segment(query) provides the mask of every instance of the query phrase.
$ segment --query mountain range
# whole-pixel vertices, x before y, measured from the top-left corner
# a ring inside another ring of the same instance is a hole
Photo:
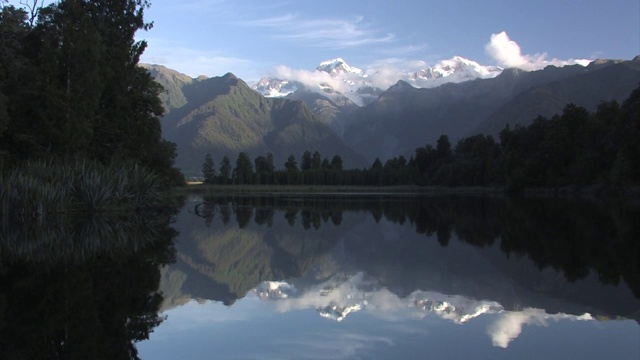
[[[299,156],[305,151],[321,151],[325,157],[340,155],[346,167],[355,167],[364,164],[363,157],[350,149],[330,127],[318,119],[303,102],[286,99],[269,99],[252,90],[245,82],[230,73],[220,77],[193,79],[187,79],[166,69],[151,67],[155,70],[156,78],[168,90],[163,100],[167,113],[162,120],[163,135],[167,139],[175,142],[178,147],[177,164],[186,175],[198,175],[206,154],[211,154],[217,163],[226,155],[233,163],[241,151],[247,153],[251,159],[260,155],[272,154],[276,167],[281,168],[290,155]]]
[[[365,155],[370,162],[376,157],[385,158],[401,155],[410,156],[417,147],[435,143],[441,134],[447,134],[454,145],[459,139],[481,133],[495,136],[509,124],[513,126],[517,124],[528,125],[538,116],[550,117],[561,112],[565,105],[573,103],[594,112],[600,102],[614,100],[622,102],[640,82],[640,56],[631,61],[614,61],[606,60],[596,61],[587,66],[575,65],[561,67],[549,66],[541,70],[529,72],[517,69],[506,69],[499,76],[489,79],[478,79],[461,83],[450,83],[428,89],[417,89],[406,82],[400,81],[384,93],[374,102],[353,112],[350,116],[343,138],[351,147]],[[369,149],[375,145],[378,151],[372,154]]]
[[[417,69],[400,69],[391,72],[387,69],[381,70],[374,69],[367,71],[351,66],[343,58],[338,58],[322,62],[313,72],[291,73],[290,78],[270,77],[264,77],[251,87],[266,97],[283,97],[304,89],[320,93],[329,98],[333,99],[344,97],[359,106],[365,105],[373,101],[392,84],[400,80],[405,81],[418,88],[429,88],[452,82],[457,83],[480,78],[491,78],[500,74],[503,69],[499,67],[481,65],[475,61],[456,56],[450,59],[441,61],[432,67],[425,66]]]
[[[290,154],[299,159],[304,151],[319,151],[325,158],[339,154],[345,161],[345,168],[369,166],[377,157],[383,161],[396,156],[410,157],[417,147],[433,144],[441,134],[446,134],[454,145],[459,139],[481,133],[496,136],[507,126],[526,125],[539,116],[550,117],[560,112],[570,102],[594,112],[600,102],[613,100],[621,102],[640,84],[640,56],[630,60],[596,60],[587,65],[551,66],[535,71],[482,66],[472,60],[456,57],[417,71],[398,71],[393,85],[387,88],[380,87],[389,79],[389,75],[358,69],[339,58],[321,63],[314,71],[299,73],[292,72],[290,78],[276,77],[262,79],[251,87],[232,74],[210,78],[192,78],[158,65],[145,65],[166,91],[162,99],[167,112],[163,120],[163,136],[178,144],[177,164],[188,175],[197,175],[206,153],[211,153],[215,160],[227,155],[233,161],[241,150],[253,157],[269,152],[273,154],[276,167],[280,168]]]

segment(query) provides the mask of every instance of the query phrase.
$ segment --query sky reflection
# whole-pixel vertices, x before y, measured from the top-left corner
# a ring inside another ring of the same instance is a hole
[[[597,359],[608,357],[619,359],[638,359],[640,331],[637,323],[631,320],[599,321],[588,315],[547,314],[544,310],[529,308],[518,311],[485,312],[465,322],[412,306],[412,300],[427,293],[411,295],[408,299],[401,299],[384,289],[368,296],[369,300],[361,311],[352,312],[341,321],[320,317],[319,310],[326,302],[291,299],[260,299],[256,290],[230,307],[214,301],[192,302],[166,311],[167,319],[152,335],[150,340],[138,345],[142,359],[173,359],[178,358],[201,359],[219,358],[232,359],[290,359],[422,358],[427,354],[450,358],[531,358],[564,359],[568,358]]]

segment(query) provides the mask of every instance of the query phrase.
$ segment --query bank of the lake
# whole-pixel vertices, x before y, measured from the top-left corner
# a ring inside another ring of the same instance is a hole
[[[176,194],[198,194],[207,195],[214,194],[218,195],[223,194],[347,194],[351,193],[356,194],[430,194],[434,195],[441,194],[459,194],[463,195],[482,194],[500,195],[504,193],[503,187],[455,187],[433,186],[417,186],[413,185],[395,186],[357,186],[335,185],[226,185],[212,184],[192,183],[185,186],[174,188],[173,192]]]
[[[428,195],[459,195],[516,196],[552,198],[579,198],[599,200],[610,199],[640,199],[640,187],[614,187],[601,185],[527,188],[514,193],[501,186],[488,187],[478,186],[455,187],[439,186],[419,186],[413,185],[391,186],[358,186],[336,185],[251,185],[245,184],[237,185],[204,184],[200,182],[192,182],[185,186],[173,188],[172,194],[179,195],[197,194],[202,195],[257,194],[343,194],[409,195],[415,194]]]

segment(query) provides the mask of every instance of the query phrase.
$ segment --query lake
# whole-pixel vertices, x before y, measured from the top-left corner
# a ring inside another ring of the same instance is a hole
[[[545,199],[509,199],[487,196],[432,196],[380,194],[288,194],[251,196],[188,197],[179,213],[102,221],[87,218],[67,226],[44,226],[35,234],[26,228],[3,232],[0,296],[0,352],[3,358],[280,359],[639,359],[640,353],[640,208],[628,202]]]

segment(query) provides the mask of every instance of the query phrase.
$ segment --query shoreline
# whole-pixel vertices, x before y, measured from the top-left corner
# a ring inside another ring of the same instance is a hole
[[[516,194],[511,194],[504,186],[484,187],[468,187],[426,186],[407,185],[399,186],[373,186],[319,185],[233,185],[190,183],[184,186],[175,188],[170,192],[177,195],[183,194],[216,195],[307,195],[346,196],[351,195],[364,196],[368,195],[383,196],[398,196],[427,195],[431,196],[450,195],[494,196],[503,197],[518,196],[531,198],[591,199],[595,200],[618,199],[640,199],[640,187],[610,187],[599,185],[534,188],[527,188]]]
[[[333,186],[325,185],[218,185],[220,184],[208,185],[195,183],[191,183],[183,187],[173,189],[176,193],[225,195],[234,194],[246,194],[267,195],[271,194],[310,195],[400,195],[455,195],[504,194],[504,189],[501,187],[452,187],[430,186],[426,187],[416,186],[355,186],[337,185]]]

